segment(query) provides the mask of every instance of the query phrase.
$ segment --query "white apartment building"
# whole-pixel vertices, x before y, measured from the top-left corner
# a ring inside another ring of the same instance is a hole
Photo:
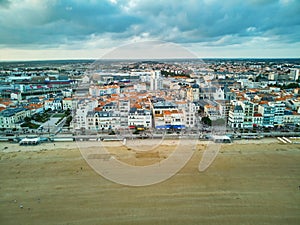
[[[253,127],[261,127],[263,124],[263,116],[259,113],[254,113],[253,118]]]
[[[86,126],[88,130],[95,131],[108,131],[118,129],[120,128],[120,119],[119,121],[120,115],[114,112],[102,111],[89,111],[86,116],[86,122],[87,126]]]
[[[169,111],[167,110],[163,112],[163,121],[159,121],[163,123],[159,126],[156,126],[157,129],[183,129],[185,128],[185,124],[183,112],[177,109],[178,110],[171,110]]]
[[[128,113],[130,110],[130,101],[127,99],[120,99],[118,103],[118,108],[119,106],[118,110],[120,115],[120,126],[124,128],[128,127]]]
[[[62,110],[63,108],[63,106],[62,99],[58,97],[59,98],[52,99],[54,98],[52,98],[45,100],[44,105],[44,109],[47,110],[49,109],[54,110]]]
[[[217,105],[218,103],[218,108],[221,116],[225,121],[228,117],[229,111],[231,106],[229,101],[225,100],[215,100],[214,103],[215,101]]]
[[[73,125],[74,129],[80,129],[82,128],[87,129],[86,119],[88,111],[93,111],[98,104],[97,100],[93,99],[80,99],[77,104],[77,106],[75,110],[74,111]]]
[[[62,104],[63,110],[69,110],[67,109],[72,110],[73,108],[73,102],[72,98],[65,98],[62,100]]]
[[[21,101],[22,99],[22,97],[21,92],[15,91],[16,92],[12,92],[10,98],[13,100]]]
[[[129,127],[133,126],[137,127],[140,126],[146,128],[152,128],[152,118],[151,111],[149,110],[133,108],[131,108],[128,115],[128,125]]]
[[[73,93],[72,89],[65,89],[61,91],[63,92],[62,93],[65,98],[71,98]]]
[[[287,106],[293,110],[298,110],[300,107],[300,98],[296,99],[291,99],[287,101],[286,102]]]
[[[239,105],[237,104],[236,106],[235,104],[229,112],[228,125],[232,128],[243,128],[244,119],[244,115],[243,108]]]
[[[30,110],[29,110],[25,108],[8,108],[0,112],[0,128],[19,128],[19,123],[23,122],[25,117],[29,117],[31,113]]]
[[[199,85],[195,83],[193,84],[189,87],[187,89],[187,99],[192,102],[197,101],[199,101],[199,96],[200,98],[199,92],[200,88],[199,90]]]
[[[193,128],[194,127],[197,125],[196,116],[196,105],[192,102],[188,102],[182,101],[184,102],[177,102],[178,108],[178,109],[182,110],[185,123],[185,127]]]
[[[263,122],[262,126],[267,127],[273,127],[274,125],[274,119],[275,107],[267,104],[263,104],[258,106],[258,113],[262,114],[263,118]]]
[[[147,89],[146,83],[142,82],[140,82],[133,85],[135,91],[136,89],[136,92],[146,91]]]
[[[116,101],[112,102],[110,102],[104,105],[102,110],[105,111],[118,111],[118,105]]]
[[[274,107],[274,125],[281,126],[283,125],[283,121],[284,113],[286,107],[284,102],[280,101],[276,102],[269,102],[269,105],[273,107]]]
[[[295,68],[294,68],[290,69],[290,71],[289,78],[294,81],[297,81],[299,78],[299,72],[300,70]]]
[[[154,123],[154,127],[157,129],[184,129],[185,127],[185,121],[183,111],[178,109],[178,107],[175,103],[164,101],[162,102],[154,103],[152,107],[153,111]]]
[[[208,104],[204,106],[204,114],[205,116],[210,118],[211,120],[215,120],[223,118],[222,117],[222,116],[220,112],[220,110],[218,106],[219,105],[216,105]]]
[[[150,90],[152,91],[161,90],[163,86],[162,83],[161,71],[160,70],[156,70],[151,72],[150,85]]]
[[[105,86],[93,85],[89,87],[89,94],[94,97],[107,95],[116,94],[120,94],[120,87],[117,85],[111,85]]]
[[[283,118],[283,121],[284,125],[300,125],[300,114],[296,112],[290,111],[285,111]]]
[[[255,107],[254,103],[244,100],[246,101],[242,101],[239,103],[243,109],[244,115],[243,127],[246,128],[252,128],[254,123],[253,119],[254,113],[254,105]]]

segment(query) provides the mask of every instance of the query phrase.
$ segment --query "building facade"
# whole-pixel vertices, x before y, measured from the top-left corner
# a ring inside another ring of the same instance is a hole
[[[4,129],[11,128],[19,128],[19,125],[23,122],[24,122],[25,117],[30,117],[30,110],[29,110],[25,108],[8,108],[0,112],[0,128],[6,128]]]
[[[128,126],[130,127],[134,126],[135,127],[152,128],[152,118],[151,111],[149,110],[133,108],[131,108],[128,115]]]
[[[234,129],[239,128],[243,128],[244,119],[244,115],[243,108],[239,105],[234,105],[230,111],[229,112],[228,125],[232,128]]]

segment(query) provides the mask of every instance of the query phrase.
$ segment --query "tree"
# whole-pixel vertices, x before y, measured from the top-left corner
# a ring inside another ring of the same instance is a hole
[[[261,78],[261,75],[259,75],[255,78],[255,82],[259,82]]]
[[[112,129],[109,133],[109,135],[115,135],[115,131],[113,130]]]
[[[71,114],[71,110],[69,108],[64,112],[65,116],[69,116]]]
[[[223,118],[219,118],[221,119],[218,119],[212,122],[214,126],[226,126],[226,122]]]
[[[201,120],[203,124],[205,124],[209,126],[213,125],[212,124],[212,122],[210,118],[208,117],[202,117],[202,120]]]
[[[299,87],[298,83],[291,83],[287,85],[286,88],[286,89],[290,89],[297,88]]]
[[[31,120],[31,118],[29,117],[25,117],[24,120],[26,123],[30,122]]]

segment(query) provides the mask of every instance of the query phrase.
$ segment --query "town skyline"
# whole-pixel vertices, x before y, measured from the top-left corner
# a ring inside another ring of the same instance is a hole
[[[199,129],[201,120],[204,124],[205,118],[214,121],[222,120],[231,129],[237,129],[276,128],[285,126],[289,129],[299,126],[299,60],[219,60],[197,60],[143,61],[138,62],[130,61],[65,61],[17,63],[1,63],[1,98],[2,106],[0,116],[0,124],[4,130],[21,129],[27,126],[35,128],[30,132],[40,132],[37,128],[44,129],[44,125],[35,122],[31,124],[28,118],[24,123],[25,117],[38,115],[51,111],[65,111],[64,117],[70,120],[66,125],[65,129],[77,131],[83,129],[93,132],[114,131],[129,127],[151,129],[174,129]],[[170,116],[174,118],[173,124],[169,124]],[[60,127],[54,126],[55,132],[59,132]],[[166,114],[160,111],[165,106]],[[274,120],[270,120],[270,113],[273,114]],[[69,115],[71,108],[75,114]],[[263,110],[272,110],[268,114]],[[100,124],[99,118],[104,119]],[[108,126],[107,119],[111,122]]]

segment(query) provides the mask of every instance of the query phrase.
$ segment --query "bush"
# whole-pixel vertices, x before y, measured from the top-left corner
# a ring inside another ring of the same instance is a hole
[[[64,125],[65,127],[69,127],[72,120],[72,116],[68,116],[66,119],[66,121]]]
[[[139,130],[136,130],[132,133],[135,134],[139,134]]]
[[[70,109],[68,109],[64,112],[65,116],[69,116],[71,113]]]
[[[61,117],[55,124],[56,125],[58,125],[64,118],[65,117]]]
[[[31,129],[36,129],[41,125],[34,124],[30,122],[26,122],[22,124],[21,127],[27,127]]]
[[[212,124],[212,122],[209,117],[202,117],[202,121],[201,119],[202,123],[203,123],[209,126],[213,125]]]
[[[31,118],[29,117],[25,117],[24,120],[26,122],[30,122],[31,120]]]
[[[212,124],[215,126],[225,126],[226,125],[226,121],[223,119],[218,119],[214,121],[212,121]]]
[[[115,131],[111,130],[109,133],[109,135],[115,135]]]
[[[52,116],[55,117],[64,117],[66,115],[63,113],[56,113]]]
[[[49,120],[50,116],[48,113],[44,112],[45,113],[37,114],[33,115],[32,119],[38,122],[44,123],[45,122]]]

